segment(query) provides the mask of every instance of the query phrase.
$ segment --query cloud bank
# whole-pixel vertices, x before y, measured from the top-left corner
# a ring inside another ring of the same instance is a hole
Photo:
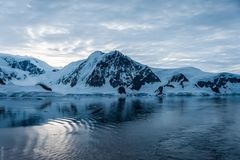
[[[96,50],[100,50],[104,51],[119,50],[138,61],[153,67],[168,68],[172,68],[190,66],[213,72],[224,71],[240,73],[240,66],[239,62],[240,58],[240,0],[209,0],[205,1],[199,0],[147,0],[125,0],[121,1],[117,0],[52,0],[26,0],[8,1],[0,0],[0,4],[1,8],[0,13],[0,52],[32,56],[39,58],[54,66],[64,66],[70,62],[85,58],[91,53]]]

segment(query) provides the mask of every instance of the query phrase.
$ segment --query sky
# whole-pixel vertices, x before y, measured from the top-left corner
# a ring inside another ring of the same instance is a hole
[[[33,56],[42,60],[53,66],[61,67],[66,65],[71,62],[86,58],[94,51],[99,50],[106,52],[113,50],[118,50],[135,60],[153,67],[164,68],[188,67],[190,66],[199,68],[205,71],[216,72],[226,72],[240,73],[240,0],[0,0],[0,52],[12,54]]]

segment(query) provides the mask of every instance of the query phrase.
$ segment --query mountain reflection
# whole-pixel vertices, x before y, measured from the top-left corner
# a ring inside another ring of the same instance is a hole
[[[91,104],[87,106],[87,110],[90,116],[95,118],[94,119],[96,120],[103,123],[118,123],[126,121],[130,121],[135,119],[141,116],[147,115],[149,113],[153,112],[153,108],[143,104],[140,100],[133,100],[129,101],[125,99],[119,98],[118,100],[111,102],[108,104],[100,103],[102,104]]]
[[[70,97],[58,97],[31,99],[22,98],[12,99],[0,99],[0,146],[3,146],[4,155],[8,160],[23,159],[68,159],[72,160],[87,159],[93,160],[100,159],[175,159],[185,160],[189,157],[197,157],[194,159],[206,159],[206,154],[211,159],[240,159],[240,117],[239,97],[225,97],[221,98],[215,97],[165,97],[161,98],[151,97],[129,97],[122,99],[117,97],[99,96],[72,96]]]
[[[40,125],[46,123],[50,120],[58,118],[72,118],[76,120],[86,119],[84,120],[93,119],[97,122],[102,123],[120,123],[125,121],[129,121],[140,118],[146,116],[154,111],[154,105],[148,105],[152,103],[150,103],[140,99],[141,98],[127,98],[129,99],[122,98],[94,97],[96,98],[88,97],[82,97],[78,98],[67,98],[59,99],[55,98],[49,99],[41,99],[35,100],[27,99],[16,99],[0,100],[0,127],[14,127],[27,126]]]

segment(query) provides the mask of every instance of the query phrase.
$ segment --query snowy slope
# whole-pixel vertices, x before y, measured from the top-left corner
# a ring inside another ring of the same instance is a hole
[[[0,84],[2,85],[10,83],[19,84],[22,82],[26,85],[28,81],[30,84],[32,80],[37,82],[39,81],[35,78],[37,77],[44,74],[48,72],[52,72],[54,68],[50,66],[46,63],[40,60],[34,58],[21,56],[4,54],[0,54]]]
[[[85,60],[72,63],[64,68],[60,72],[60,78],[56,82],[57,85],[64,85],[73,90],[76,90],[81,93],[89,92],[93,89],[95,93],[102,93],[104,90],[104,93],[116,93],[118,87],[122,86],[131,91],[138,91],[145,85],[149,84],[160,83],[160,80],[157,75],[155,75],[149,67],[141,64],[135,61],[124,55],[118,51],[113,51],[108,53],[104,53],[99,51],[93,53]]]
[[[228,73],[208,73],[192,67],[171,69],[165,69],[151,68],[135,61],[118,51],[114,51],[106,53],[99,51],[93,53],[86,59],[73,62],[58,71],[41,60],[29,57],[14,56],[5,54],[0,54],[0,92],[9,95],[14,93],[25,92],[30,93],[34,92],[45,93],[78,94],[118,94],[120,91],[129,95],[142,95],[142,94],[163,96],[166,95],[225,95],[240,94],[240,75]]]
[[[190,67],[186,68],[168,69],[153,69],[155,74],[156,74],[162,78],[163,82],[161,86],[157,89],[155,93],[158,95],[221,95],[236,94],[240,94],[240,75],[233,74],[227,73],[210,73],[202,71],[196,68]]]

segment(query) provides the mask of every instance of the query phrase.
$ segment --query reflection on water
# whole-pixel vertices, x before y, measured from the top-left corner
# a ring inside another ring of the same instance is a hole
[[[164,98],[148,97],[129,98],[123,99],[115,97],[85,96],[76,96],[74,97],[23,99],[0,99],[0,147],[4,147],[1,152],[5,159],[92,159],[203,159],[240,159],[240,137],[239,133],[240,129],[240,102],[239,97],[228,97],[222,98],[198,97],[168,97]]]
[[[121,98],[110,98],[97,97],[97,99],[92,99],[91,97],[87,97],[81,98],[76,99],[71,99],[67,98],[59,100],[60,99],[42,99],[34,101],[31,99],[20,99],[14,100],[10,99],[6,100],[0,100],[1,105],[0,110],[0,121],[1,119],[0,128],[12,127],[29,126],[39,125],[55,121],[55,119],[68,119],[67,122],[74,121],[71,123],[79,123],[76,121],[92,121],[92,120],[103,123],[118,123],[126,121],[134,120],[141,115],[143,116],[153,112],[153,107],[152,105],[138,99],[132,99],[129,101],[125,99]]]

